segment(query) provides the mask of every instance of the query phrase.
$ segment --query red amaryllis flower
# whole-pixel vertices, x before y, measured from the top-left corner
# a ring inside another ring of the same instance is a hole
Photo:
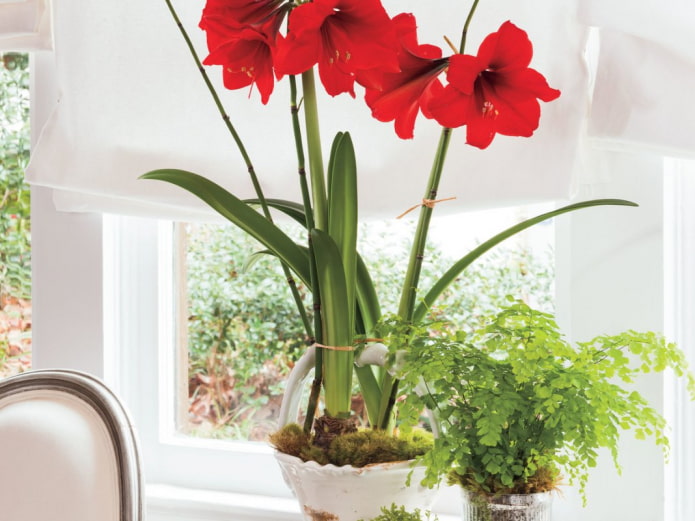
[[[281,18],[276,16],[268,19],[262,24],[241,26],[232,21],[228,22],[223,19],[215,17],[208,17],[205,22],[210,53],[203,63],[207,65],[221,65],[223,69],[223,82],[225,87],[232,90],[255,85],[261,95],[262,104],[266,104],[274,87],[273,58],[273,49]]]
[[[554,100],[560,95],[560,91],[550,87],[544,77],[537,71],[528,67],[532,57],[532,45],[526,33],[510,22],[505,22],[498,31],[487,36],[480,46],[477,56],[455,55],[451,57],[447,77],[449,83],[442,92],[430,101],[428,108],[434,118],[443,126],[452,128],[467,125],[467,143],[482,149],[491,143],[496,133],[504,135],[530,137],[538,126],[540,111],[539,99],[546,102]]]
[[[327,92],[333,96],[347,91],[354,97],[355,73],[360,70],[380,68],[384,71],[398,71],[397,54],[398,46],[395,34],[389,17],[379,0],[315,0],[300,5],[291,12],[287,38],[279,41],[276,57],[276,70],[284,74],[300,74],[318,63],[320,78]]]
[[[392,19],[402,48],[399,57],[400,73],[381,73],[381,71],[366,71],[358,75],[358,81],[366,86],[365,101],[372,110],[372,116],[382,122],[395,121],[396,134],[403,139],[413,138],[415,120],[421,108],[426,111],[428,100],[436,90],[441,89],[441,84],[437,78],[447,65],[448,60],[442,57],[441,48],[431,45],[420,45],[417,40],[415,16],[403,12]],[[368,83],[380,85],[378,88],[370,87]],[[371,78],[375,74],[378,78]]]
[[[262,23],[275,13],[286,0],[208,0],[203,10],[200,25],[200,29],[207,30],[206,23],[208,18],[224,19],[229,23],[235,22],[242,25]]]

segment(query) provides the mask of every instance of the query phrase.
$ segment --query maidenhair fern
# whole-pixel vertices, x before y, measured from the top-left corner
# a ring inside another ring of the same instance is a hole
[[[628,331],[615,335],[603,335],[573,347],[562,335],[552,315],[537,311],[520,301],[513,301],[473,334],[451,338],[423,335],[401,324],[385,327],[391,334],[386,343],[409,346],[401,371],[408,398],[401,410],[408,424],[425,407],[435,410],[441,432],[432,451],[422,457],[428,468],[426,483],[433,486],[443,475],[453,472],[458,482],[468,489],[488,493],[527,492],[531,482],[541,490],[554,487],[553,479],[539,479],[540,475],[558,477],[560,472],[584,491],[589,468],[597,465],[598,449],[608,449],[618,470],[618,442],[621,431],[631,429],[637,438],[650,437],[667,452],[668,448],[664,420],[631,385],[639,374],[672,369],[676,375],[687,378],[690,392],[695,396],[695,381],[680,350],[657,333]]]

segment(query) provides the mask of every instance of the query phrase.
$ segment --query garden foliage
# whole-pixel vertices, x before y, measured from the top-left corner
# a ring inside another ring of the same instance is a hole
[[[30,366],[31,331],[30,305],[31,291],[31,263],[30,190],[24,179],[24,171],[29,159],[30,142],[29,121],[29,73],[28,58],[26,54],[6,53],[0,55],[0,377],[21,371]]]
[[[29,188],[24,179],[24,171],[29,159],[30,144],[29,121],[29,78],[28,59],[26,55],[6,54],[1,57],[4,66],[0,66],[0,242],[0,294],[24,298],[30,298],[30,197]]]

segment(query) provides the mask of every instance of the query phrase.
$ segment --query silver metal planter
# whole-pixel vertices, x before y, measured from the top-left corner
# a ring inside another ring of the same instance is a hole
[[[552,496],[550,492],[530,494],[514,494],[489,497],[474,494],[462,489],[463,521],[551,521]]]

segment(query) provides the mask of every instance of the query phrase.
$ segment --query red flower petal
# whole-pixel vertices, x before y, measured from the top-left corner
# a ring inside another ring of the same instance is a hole
[[[307,35],[300,40],[297,39],[293,32],[286,38],[279,36],[276,44],[275,61],[276,70],[281,73],[293,75],[300,74],[308,70],[319,61],[321,49],[321,40],[319,32]]]
[[[277,12],[278,8],[283,4],[284,0],[208,0],[203,10],[200,26],[201,29],[207,30],[207,26],[208,18],[212,17],[224,19],[228,23],[234,23],[242,25],[262,23]]]
[[[267,103],[274,86],[272,43],[271,39],[266,33],[250,25],[242,29],[230,27],[226,33],[223,26],[217,19],[209,19],[210,34],[216,34],[214,39],[220,43],[208,56],[203,63],[207,65],[223,65],[223,80],[225,87],[232,90],[249,86],[256,85],[261,95],[262,103]]]
[[[525,32],[509,22],[505,22],[498,31],[485,38],[476,57],[461,55],[451,56],[447,78],[449,84],[427,104],[431,116],[444,126],[452,128],[467,125],[467,143],[480,148],[487,148],[497,133],[504,135],[530,137],[537,128],[540,116],[540,104],[537,100],[550,101],[560,96],[560,91],[550,87],[544,77],[535,70],[528,67],[532,57],[532,45]]]
[[[441,86],[437,78],[447,65],[447,60],[441,58],[441,50],[431,45],[419,45],[417,42],[415,18],[410,14],[401,14],[393,19],[402,48],[399,57],[400,72],[394,73],[384,72],[381,76],[367,75],[371,83],[367,84],[363,75],[358,76],[359,82],[366,86],[365,100],[372,111],[372,116],[380,121],[394,121],[397,135],[404,139],[412,138],[416,118],[422,103],[430,98],[432,90]],[[375,86],[375,77],[379,79],[379,86]]]
[[[508,20],[501,25],[497,32],[488,35],[482,43],[479,48],[477,56],[482,62],[486,63],[488,67],[497,71],[501,72],[507,69],[525,69],[530,63],[532,58],[533,52],[532,44],[528,37],[527,33],[519,28]]]
[[[391,21],[379,0],[316,0],[299,5],[290,13],[288,37],[279,42],[275,69],[282,73],[293,74],[301,73],[318,63],[321,80],[327,92],[333,96],[346,91],[354,95],[353,85],[357,74],[360,70],[377,69],[384,71],[397,71],[397,43]]]
[[[469,55],[456,54],[449,58],[449,67],[447,73],[447,79],[451,85],[464,94],[469,95],[473,93],[475,84],[480,74],[486,67],[486,63],[476,57]]]
[[[469,119],[469,114],[471,107],[475,108],[474,103],[474,97],[471,95],[464,95],[457,89],[451,85],[447,85],[436,97],[433,97],[427,105],[428,112],[440,125],[450,128],[457,128],[466,124]]]
[[[273,55],[276,40],[287,9],[284,0],[207,0],[199,26],[206,31],[207,42],[210,53],[203,63],[207,65],[221,65],[223,69],[223,80],[226,88],[235,89],[256,85],[261,95],[262,102],[266,104],[274,88]]]

